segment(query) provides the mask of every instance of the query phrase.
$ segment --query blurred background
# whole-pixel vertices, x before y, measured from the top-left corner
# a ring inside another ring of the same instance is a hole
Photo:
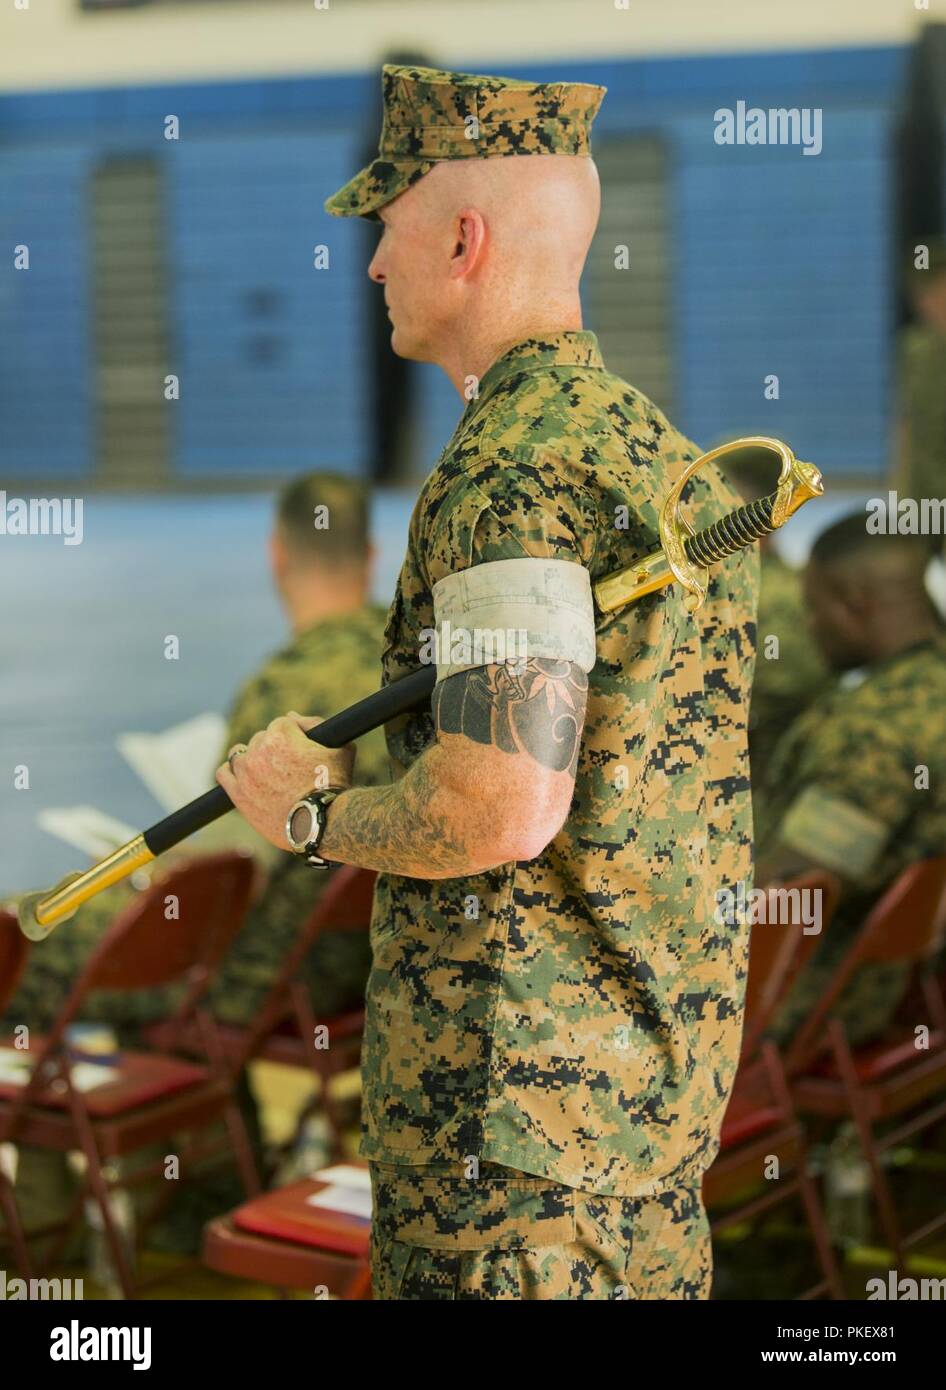
[[[325,467],[374,481],[377,600],[390,598],[413,496],[457,422],[459,401],[436,369],[400,363],[390,355],[380,296],[364,275],[377,231],[327,217],[322,201],[373,153],[379,133],[381,61],[394,58],[523,77],[587,80],[609,87],[594,133],[604,192],[602,221],[584,281],[585,312],[611,367],[649,395],[699,444],[751,431],[778,435],[825,470],[831,496],[785,536],[796,559],[848,490],[870,493],[888,468],[896,331],[905,313],[897,284],[902,245],[942,226],[943,36],[934,11],[878,0],[786,4],[529,0],[450,6],[431,0],[266,0],[48,1],[0,16],[0,220],[8,265],[0,280],[0,480],[9,496],[82,496],[85,540],[5,537],[0,549],[0,735],[4,764],[29,764],[30,795],[1,782],[0,893],[72,868],[69,849],[36,830],[30,807],[90,801],[134,824],[153,821],[157,809],[113,749],[117,732],[163,728],[193,712],[223,708],[235,686],[280,639],[282,620],[269,586],[264,548],[274,487],[296,472]],[[723,146],[714,142],[714,111],[737,104],[822,108],[824,146],[815,158],[795,146]],[[29,245],[29,272],[12,269],[11,247]],[[181,638],[180,660],[163,659],[167,633]],[[179,378],[179,400],[165,400],[166,376]],[[768,375],[778,376],[778,400],[764,395]]]

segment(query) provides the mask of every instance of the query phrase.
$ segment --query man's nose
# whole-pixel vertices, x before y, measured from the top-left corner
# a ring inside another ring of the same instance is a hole
[[[368,276],[374,283],[379,284],[385,283],[385,276],[379,264],[379,257],[375,254],[370,263],[368,269]]]

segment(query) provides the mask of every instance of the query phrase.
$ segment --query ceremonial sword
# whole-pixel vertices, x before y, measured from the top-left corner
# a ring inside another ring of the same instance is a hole
[[[593,585],[596,604],[603,613],[614,611],[676,581],[686,590],[686,606],[693,612],[703,603],[709,582],[709,567],[782,526],[801,505],[824,491],[820,472],[814,465],[797,460],[787,445],[773,438],[752,435],[720,446],[688,463],[662,506],[659,521],[660,547]],[[69,875],[54,888],[24,895],[18,903],[18,921],[23,934],[33,941],[41,940],[92,896],[123,879],[234,808],[229,797],[219,785],[141,833],[84,872]],[[772,451],[782,463],[774,492],[749,502],[695,533],[680,512],[681,493],[694,473],[704,465],[745,450]],[[319,724],[305,735],[313,742],[327,748],[339,748],[400,715],[426,705],[437,679],[433,662],[392,683]]]

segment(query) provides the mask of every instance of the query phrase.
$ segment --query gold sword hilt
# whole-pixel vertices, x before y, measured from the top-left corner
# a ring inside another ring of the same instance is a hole
[[[595,598],[601,611],[611,612],[677,580],[686,591],[685,604],[691,613],[703,604],[709,582],[709,566],[778,528],[809,499],[824,493],[821,473],[815,465],[797,460],[789,446],[772,437],[752,436],[725,443],[691,461],[672,487],[662,507],[659,518],[660,548],[594,585]],[[681,511],[681,493],[694,473],[707,464],[748,449],[770,450],[780,459],[780,471],[775,491],[766,497],[745,504],[696,534]]]

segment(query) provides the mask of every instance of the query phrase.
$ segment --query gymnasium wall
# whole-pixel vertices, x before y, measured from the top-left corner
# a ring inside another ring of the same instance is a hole
[[[377,101],[376,71],[305,77],[8,92],[0,98],[0,226],[5,244],[30,246],[30,271],[7,272],[0,282],[0,405],[4,473],[14,478],[67,477],[160,486],[273,478],[313,465],[366,470],[365,294],[372,230],[326,217],[321,202],[366,158]],[[891,137],[907,49],[887,46],[602,61],[555,61],[554,75],[603,82],[609,90],[595,128],[601,159],[621,141],[646,140],[660,149],[666,222],[661,231],[669,364],[653,377],[681,426],[701,443],[742,430],[776,432],[832,470],[875,474],[886,466],[892,355]],[[740,101],[765,107],[817,107],[823,111],[823,149],[806,157],[799,146],[725,146],[714,143],[714,111]],[[419,473],[423,474],[449,433],[459,406],[436,372],[420,370]],[[160,394],[168,372],[180,378],[180,400],[164,413],[167,437],[153,446],[141,396]],[[630,273],[613,270],[613,304],[630,323],[644,282],[634,277],[634,238],[629,235]],[[102,181],[131,175],[129,207],[100,211]],[[609,196],[621,196],[621,160],[609,159],[603,227],[620,239],[621,223],[607,217]],[[521,76],[549,76],[548,67],[501,64]],[[613,268],[614,246],[598,244],[597,264]],[[329,268],[314,269],[315,246],[328,247]],[[180,122],[180,139],[164,138],[169,113]],[[775,375],[779,399],[766,399],[765,379]],[[135,263],[149,239],[155,241],[145,269]],[[140,203],[142,177],[152,201]],[[132,297],[144,292],[139,318]]]

